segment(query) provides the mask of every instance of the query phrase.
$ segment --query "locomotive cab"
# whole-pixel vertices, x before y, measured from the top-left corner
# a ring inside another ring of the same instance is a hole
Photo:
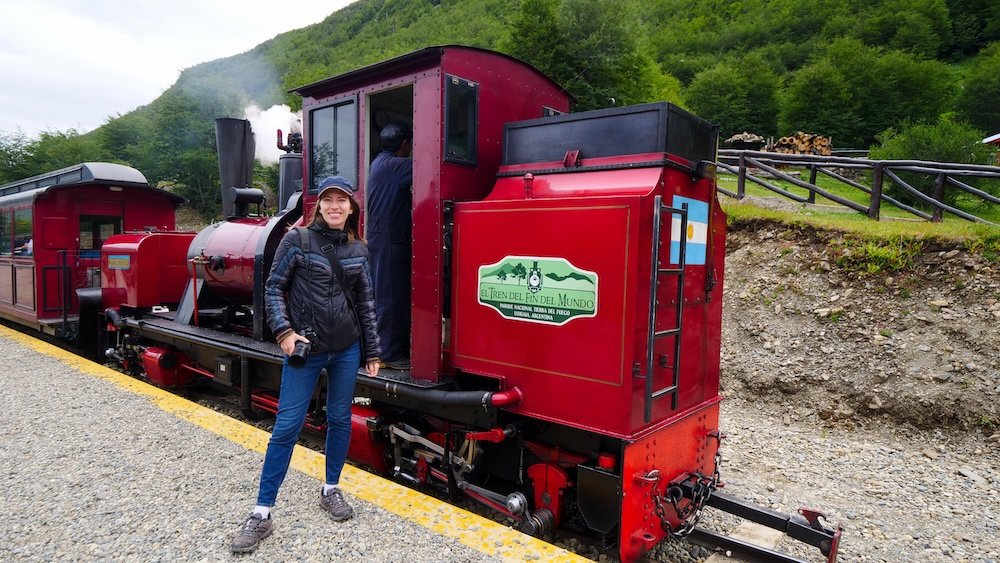
[[[314,206],[318,183],[327,175],[342,175],[358,186],[357,196],[364,209],[367,167],[379,152],[379,130],[390,121],[411,125],[413,141],[411,318],[410,341],[412,377],[436,383],[452,374],[446,333],[449,302],[449,244],[446,234],[450,202],[483,199],[488,193],[499,165],[504,123],[569,111],[570,97],[558,85],[532,67],[501,54],[471,47],[431,47],[296,89],[303,97],[303,131],[306,142],[304,196],[306,210]]]

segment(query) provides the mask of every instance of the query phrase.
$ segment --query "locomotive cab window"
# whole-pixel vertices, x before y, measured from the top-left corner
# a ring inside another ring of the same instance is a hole
[[[327,176],[336,175],[344,176],[355,185],[357,184],[357,113],[356,102],[352,99],[314,110],[310,114],[310,134],[311,138],[310,169],[311,175],[309,188],[314,193],[320,181]]]
[[[84,215],[80,217],[79,242],[80,258],[100,258],[100,249],[107,238],[122,232],[121,225],[121,218],[114,216]]]
[[[445,154],[445,161],[471,165],[476,165],[478,96],[478,84],[450,75],[446,75]]]

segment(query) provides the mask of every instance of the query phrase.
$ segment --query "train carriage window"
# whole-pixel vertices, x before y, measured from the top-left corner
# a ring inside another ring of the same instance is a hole
[[[445,161],[471,165],[476,165],[477,157],[477,126],[478,104],[478,85],[467,80],[446,74],[445,155]]]
[[[100,259],[100,250],[106,239],[122,232],[121,223],[121,218],[116,216],[88,215],[80,215],[79,242],[80,258]]]
[[[32,208],[24,208],[14,210],[14,246],[13,250],[15,256],[31,256],[33,252]]]
[[[12,236],[10,220],[10,213],[9,209],[0,209],[0,256],[11,256],[12,252],[12,247],[11,242]]]
[[[310,113],[310,129],[311,143],[310,166],[311,176],[310,190],[314,191],[322,179],[331,175],[341,175],[350,180],[353,184],[357,185],[357,112],[355,100],[348,101],[317,109]]]

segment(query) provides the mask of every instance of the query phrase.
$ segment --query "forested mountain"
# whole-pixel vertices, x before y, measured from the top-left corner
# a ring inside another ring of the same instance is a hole
[[[578,99],[576,110],[668,99],[722,125],[724,136],[746,130],[768,137],[802,130],[831,136],[838,147],[869,147],[888,129],[944,120],[970,123],[982,137],[1000,130],[1000,1],[981,0],[685,0],[359,0],[317,24],[277,36],[247,52],[186,69],[175,84],[146,106],[111,118],[99,129],[82,135],[74,131],[44,133],[37,139],[0,131],[0,183],[86,160],[109,160],[127,163],[143,171],[152,182],[169,181],[203,213],[216,214],[217,169],[213,145],[213,118],[240,115],[250,103],[265,108],[282,102],[297,110],[301,103],[288,89],[430,45],[463,44],[499,50],[528,61],[552,77]]]

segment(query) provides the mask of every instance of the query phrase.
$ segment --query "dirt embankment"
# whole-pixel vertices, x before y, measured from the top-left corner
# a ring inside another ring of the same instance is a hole
[[[759,397],[785,411],[785,420],[818,419],[849,426],[862,419],[884,418],[925,428],[945,425],[994,433],[1000,429],[1000,264],[957,246],[927,245],[912,261],[912,265],[898,272],[869,274],[841,265],[846,247],[840,234],[815,231],[768,222],[754,222],[730,226],[725,280],[722,374],[724,394],[750,400]]]

